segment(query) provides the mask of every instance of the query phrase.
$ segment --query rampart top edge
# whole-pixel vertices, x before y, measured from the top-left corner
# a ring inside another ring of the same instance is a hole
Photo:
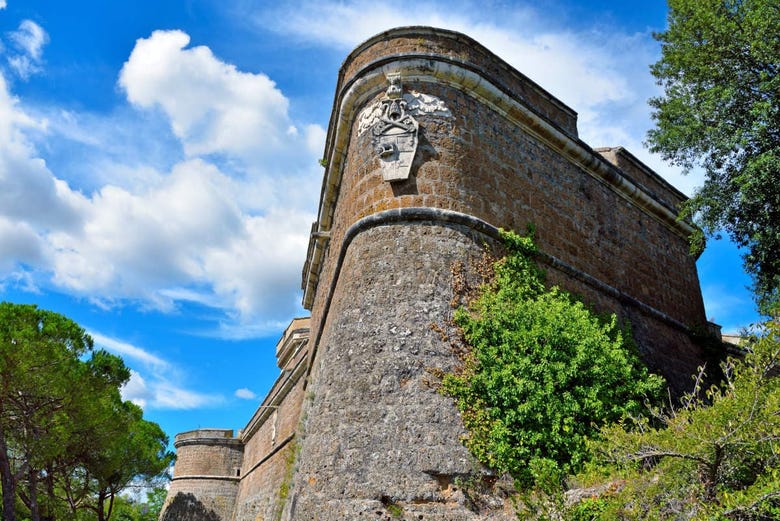
[[[418,37],[423,37],[427,35],[433,35],[463,42],[471,48],[479,51],[501,66],[505,71],[522,79],[523,83],[527,85],[559,109],[568,113],[571,117],[576,119],[577,112],[531,79],[515,68],[482,44],[465,34],[456,31],[428,26],[403,26],[390,29],[377,34],[369,38],[357,46],[343,61],[339,73],[339,86],[343,85],[344,77],[349,65],[361,54],[367,49],[378,42],[394,38],[413,36]]]
[[[501,67],[504,71],[514,75],[523,83],[531,88],[538,94],[562,112],[568,114],[576,126],[577,113],[542,87],[513,67],[483,45],[467,35],[456,31],[428,26],[403,26],[384,31],[369,38],[357,46],[344,60],[339,70],[333,104],[326,139],[326,147],[324,159],[328,160],[330,144],[335,140],[333,134],[337,131],[340,114],[340,107],[344,89],[351,81],[345,77],[350,66],[356,58],[377,42],[396,38],[414,36],[423,38],[427,35],[447,38],[456,41],[460,41],[483,54]],[[320,197],[320,207],[327,188],[327,174],[323,180]]]

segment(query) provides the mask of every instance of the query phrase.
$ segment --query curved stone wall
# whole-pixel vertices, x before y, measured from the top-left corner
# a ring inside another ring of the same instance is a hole
[[[161,516],[161,521],[230,521],[232,517],[240,476],[243,454],[243,443],[238,439],[233,437],[233,431],[222,429],[199,429],[177,434],[174,443],[177,453],[177,458],[174,468],[174,474]]]
[[[290,519],[359,519],[400,508],[409,519],[478,519],[512,517],[499,494],[488,501],[490,508],[483,512],[462,498],[452,485],[470,476],[489,481],[490,476],[470,459],[460,444],[462,426],[452,404],[425,384],[428,367],[448,368],[455,362],[447,344],[434,329],[448,323],[452,295],[450,269],[454,261],[472,262],[494,238],[496,227],[523,230],[533,222],[549,281],[583,297],[601,311],[614,312],[631,323],[645,359],[682,390],[703,355],[690,338],[690,331],[706,324],[694,260],[688,254],[687,237],[693,228],[676,220],[676,207],[685,197],[620,148],[595,151],[577,138],[576,113],[470,38],[450,31],[413,27],[387,31],[362,44],[347,58],[340,73],[325,155],[328,164],[304,273],[304,304],[312,310],[310,393],[313,397],[302,437],[298,469],[286,515]]]
[[[469,37],[454,32],[422,27],[391,29],[364,42],[347,57],[340,72],[325,150],[326,167],[317,219],[313,226],[303,276],[304,306],[312,311],[309,336],[303,334],[306,319],[295,319],[276,348],[282,374],[245,429],[234,439],[230,430],[202,429],[178,435],[175,474],[162,519],[168,521],[349,520],[372,519],[463,521],[514,519],[508,485],[475,462],[460,442],[466,431],[451,400],[437,393],[434,375],[458,363],[450,343],[454,263],[464,263],[466,278],[485,250],[498,248],[498,228],[521,230],[534,223],[540,262],[550,282],[580,296],[598,311],[614,313],[629,323],[645,360],[669,380],[675,393],[683,392],[704,355],[691,336],[707,326],[695,264],[686,243],[693,226],[676,218],[683,195],[621,147],[592,149],[578,138],[575,112]]]

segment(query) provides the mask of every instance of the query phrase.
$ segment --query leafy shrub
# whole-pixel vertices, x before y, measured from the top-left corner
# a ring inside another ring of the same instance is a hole
[[[653,412],[654,427],[648,418],[640,418],[633,422],[604,426],[602,439],[594,443],[593,450],[598,457],[593,464],[592,473],[602,473],[601,481],[620,481],[625,484],[618,493],[603,498],[612,519],[708,519],[757,520],[780,519],[780,320],[776,311],[774,317],[762,325],[748,340],[744,358],[730,358],[723,365],[724,382],[701,393],[696,390],[675,409]]]
[[[629,334],[620,328],[615,317],[600,319],[584,305],[556,287],[546,290],[543,275],[532,261],[536,250],[532,237],[523,237],[511,232],[501,232],[508,254],[492,264],[489,277],[468,304],[455,310],[454,321],[461,331],[467,348],[462,352],[462,365],[456,372],[443,376],[442,391],[455,399],[469,434],[465,444],[480,462],[500,473],[509,473],[523,489],[534,484],[549,488],[558,484],[566,474],[579,468],[587,456],[586,442],[603,424],[642,412],[647,397],[657,396],[665,385],[661,377],[649,374],[640,361]]]

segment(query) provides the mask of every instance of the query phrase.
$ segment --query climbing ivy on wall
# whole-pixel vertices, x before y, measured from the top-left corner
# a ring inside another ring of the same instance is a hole
[[[462,363],[456,371],[443,377],[442,390],[456,401],[469,435],[464,442],[479,461],[498,472],[510,474],[521,488],[540,485],[542,481],[560,481],[566,474],[579,468],[587,456],[586,441],[597,433],[600,426],[642,412],[647,399],[657,399],[665,385],[661,377],[649,373],[640,361],[630,334],[618,326],[615,316],[603,319],[558,287],[546,288],[543,274],[533,261],[536,250],[533,237],[502,231],[501,235],[507,251],[506,255],[485,265],[484,282],[454,313],[454,323],[460,330],[465,347],[459,351]]]

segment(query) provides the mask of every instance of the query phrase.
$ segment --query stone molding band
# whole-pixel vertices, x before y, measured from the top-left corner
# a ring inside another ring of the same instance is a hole
[[[243,444],[239,439],[235,438],[201,437],[203,438],[189,438],[181,440],[175,440],[174,447],[177,449],[184,446],[196,445],[205,446],[218,446],[239,445]]]
[[[279,382],[284,378],[283,382],[276,393],[261,404],[246,426],[239,434],[238,438],[244,443],[252,437],[273,413],[272,410],[275,410],[281,406],[284,399],[294,387],[302,375],[306,374],[306,368],[304,362],[305,358],[298,362],[294,368],[290,371],[284,371],[273,385],[272,390],[276,387]]]
[[[342,87],[334,103],[334,117],[330,127],[336,129],[327,136],[326,151],[327,168],[322,186],[318,219],[313,229],[304,273],[303,292],[303,308],[311,309],[320,273],[322,257],[326,248],[323,242],[328,241],[353,124],[361,107],[386,88],[388,74],[402,73],[404,82],[417,82],[449,85],[476,99],[538,139],[567,160],[679,236],[686,239],[696,230],[691,224],[678,218],[677,211],[662,202],[576,137],[571,136],[490,80],[482,69],[441,55],[389,55],[368,64]],[[659,176],[659,181],[674,192],[680,193]]]
[[[220,481],[239,482],[242,478],[238,476],[227,476],[205,475],[185,475],[171,478],[171,481],[196,480],[205,480]]]
[[[350,245],[357,236],[363,232],[377,227],[405,223],[425,224],[445,226],[462,226],[497,241],[501,241],[499,228],[474,216],[450,210],[425,207],[412,207],[387,210],[364,217],[353,224],[346,232],[337,258],[333,276],[329,287],[315,338],[311,339],[307,369],[307,386],[320,339],[343,263]],[[547,265],[593,288],[662,322],[687,334],[692,334],[691,328],[667,314],[576,268],[549,254],[537,251],[537,259]]]

